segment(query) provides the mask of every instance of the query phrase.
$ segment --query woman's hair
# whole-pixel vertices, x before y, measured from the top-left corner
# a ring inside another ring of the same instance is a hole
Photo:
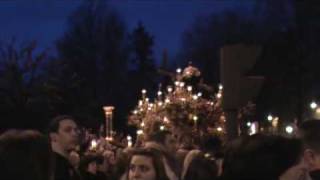
[[[199,153],[194,156],[189,165],[183,178],[183,180],[198,180],[196,179],[203,180],[213,180],[217,179],[218,175],[218,169],[217,165],[215,161],[212,156],[206,156],[208,155],[203,153]]]
[[[80,161],[79,168],[80,172],[86,172],[88,167],[90,163],[95,162],[98,164],[102,164],[103,162],[103,157],[98,155],[99,154],[88,154],[83,156],[82,156]]]
[[[297,139],[291,139],[279,136],[272,136],[257,134],[257,135],[242,137],[234,141],[227,147],[224,161],[223,166],[222,180],[234,179],[257,180],[277,180],[287,169],[296,164],[301,160],[303,150],[302,143]]]
[[[134,156],[144,156],[148,157],[152,159],[152,164],[155,170],[156,174],[156,180],[169,180],[169,179],[166,173],[164,165],[164,162],[161,156],[153,150],[152,149],[144,148],[142,149],[136,149],[131,152],[127,167],[127,176],[129,176],[129,169],[131,161]]]
[[[3,177],[7,177],[13,180],[17,179],[32,180],[46,180],[50,179],[52,175],[51,154],[51,146],[46,137],[40,133],[36,131],[30,130],[21,131],[15,130],[10,130],[0,135],[0,168],[2,172],[1,175]]]

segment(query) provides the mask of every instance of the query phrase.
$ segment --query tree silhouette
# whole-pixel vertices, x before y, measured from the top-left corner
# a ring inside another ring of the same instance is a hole
[[[1,128],[39,128],[44,126],[47,122],[45,121],[47,117],[46,115],[47,109],[45,95],[43,90],[44,76],[45,73],[42,69],[47,59],[47,51],[35,53],[37,45],[35,41],[25,44],[20,47],[16,45],[15,40],[1,45],[0,50],[0,111],[2,115],[3,121],[1,121]]]
[[[96,0],[98,1],[86,1],[70,16],[69,23],[69,28],[61,39],[57,43],[58,57],[63,63],[70,76],[76,76],[82,80],[78,85],[81,91],[77,98],[81,98],[82,103],[74,105],[73,113],[75,114],[87,124],[91,124],[94,122],[103,122],[102,106],[110,104],[116,106],[116,117],[120,118],[124,118],[126,92],[127,60],[128,52],[125,25],[116,12],[109,8],[105,1]],[[126,121],[123,119],[116,121],[117,124]],[[63,81],[66,79],[60,79]]]
[[[140,21],[137,26],[129,36],[130,40],[130,45],[131,51],[130,55],[131,65],[130,67],[131,71],[130,76],[133,82],[132,87],[135,87],[135,91],[134,96],[139,98],[141,89],[146,88],[152,91],[154,91],[156,87],[156,68],[153,55],[153,51],[152,49],[154,44],[153,37],[147,32],[145,28]]]

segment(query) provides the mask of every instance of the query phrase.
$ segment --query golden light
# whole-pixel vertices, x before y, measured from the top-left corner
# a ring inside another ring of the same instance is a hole
[[[316,113],[320,114],[320,108],[317,108],[316,111]]]
[[[184,87],[185,83],[184,82],[180,82],[179,86],[182,87]]]
[[[173,91],[172,87],[168,87],[167,90],[169,93]]]
[[[223,88],[222,84],[219,84],[219,90],[222,90]]]
[[[217,93],[217,98],[221,98],[222,96],[222,94],[221,93]]]
[[[188,86],[187,89],[190,93],[192,90],[192,86]]]
[[[143,133],[143,130],[137,130],[137,134],[140,135],[144,134]]]
[[[136,114],[139,112],[136,110],[134,110],[133,113]]]
[[[164,126],[160,126],[160,130],[162,131],[166,128]]]
[[[165,103],[170,103],[170,99],[165,99]]]
[[[161,90],[160,92],[159,90],[157,93],[158,96],[161,96],[162,94]]]
[[[179,86],[180,82],[179,81],[175,81],[175,86]]]
[[[197,116],[193,116],[193,120],[196,121],[198,120],[198,117]]]
[[[96,149],[97,145],[97,144],[96,140],[92,140],[91,142],[91,146],[90,149]]]
[[[143,126],[144,128],[145,124],[143,121],[140,125],[141,125],[142,128]]]
[[[143,94],[146,94],[147,91],[144,89],[142,91]]]
[[[158,102],[158,106],[162,106],[164,104],[162,102]]]
[[[272,121],[273,120],[273,116],[272,115],[268,115],[267,118],[268,121]]]
[[[217,131],[220,132],[224,131],[223,130],[222,127],[217,127]]]
[[[105,113],[105,119],[106,137],[107,141],[111,141],[112,139],[113,124],[112,120],[113,122],[113,113],[114,107],[112,106],[103,106],[103,109]]]
[[[181,98],[180,100],[184,102],[186,101],[186,98]]]
[[[197,95],[193,95],[193,99],[196,100],[198,99],[198,96]]]

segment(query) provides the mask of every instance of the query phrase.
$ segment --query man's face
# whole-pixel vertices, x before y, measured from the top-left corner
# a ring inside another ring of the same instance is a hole
[[[57,133],[54,133],[54,140],[60,145],[63,150],[69,151],[74,150],[78,143],[78,131],[76,123],[73,120],[68,119],[60,121],[59,126]]]
[[[170,153],[175,153],[177,149],[176,139],[175,139],[173,135],[169,134],[167,134],[165,139],[165,143],[164,144],[166,148],[167,148]]]
[[[318,170],[320,169],[320,153],[315,151],[316,150],[310,149],[305,149],[303,156],[304,161],[307,166],[309,170],[309,171]]]
[[[156,172],[152,162],[152,158],[147,156],[139,155],[134,155],[131,160],[129,167],[129,180],[156,180]]]

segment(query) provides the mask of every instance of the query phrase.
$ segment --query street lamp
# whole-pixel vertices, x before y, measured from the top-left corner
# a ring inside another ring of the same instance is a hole
[[[103,109],[105,113],[106,121],[106,127],[105,125],[106,131],[106,140],[111,141],[112,139],[112,135],[113,125],[112,121],[113,117],[113,113],[114,107],[112,106],[104,106]]]

